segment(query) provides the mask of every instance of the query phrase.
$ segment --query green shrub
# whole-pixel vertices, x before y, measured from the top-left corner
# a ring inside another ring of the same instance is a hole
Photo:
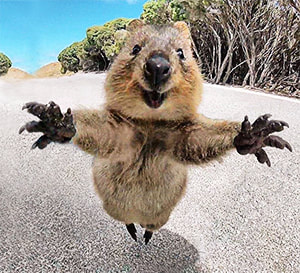
[[[125,30],[127,25],[132,19],[120,18],[108,22],[101,26],[95,26],[89,27],[86,31],[86,38],[81,42],[75,43],[62,51],[59,55],[58,59],[62,65],[62,73],[64,73],[68,70],[76,72],[79,70],[88,71],[101,71],[106,70],[115,57],[119,52],[123,45],[126,38]]]
[[[74,43],[62,51],[61,52],[58,57],[58,61],[61,63],[62,67],[61,71],[64,75],[68,70],[73,72],[77,72],[82,68],[80,62],[80,57],[83,52],[83,47],[85,39],[84,41]]]
[[[12,66],[12,63],[10,59],[4,54],[0,52],[0,76],[6,74],[11,66]]]
[[[108,22],[104,24],[104,26],[109,28],[113,30],[114,31],[123,30],[121,29],[126,29],[126,28],[128,24],[131,20],[132,19],[123,18],[119,18]]]

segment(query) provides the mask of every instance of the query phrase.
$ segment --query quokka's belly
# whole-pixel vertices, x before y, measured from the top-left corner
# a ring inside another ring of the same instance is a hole
[[[106,159],[95,158],[93,168],[94,183],[96,190],[103,202],[103,206],[110,216],[120,221],[127,223],[139,223],[144,225],[160,223],[156,225],[161,225],[166,222],[171,212],[185,191],[187,176],[186,168],[182,165],[167,159],[158,157],[151,161],[144,162],[142,168],[140,164],[129,163],[125,161],[114,161]]]

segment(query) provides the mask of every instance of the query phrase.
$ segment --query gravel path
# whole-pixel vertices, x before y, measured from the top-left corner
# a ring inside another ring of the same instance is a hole
[[[241,121],[246,113],[252,121],[260,114],[272,113],[274,118],[288,121],[290,128],[279,134],[291,143],[294,149],[294,153],[269,148],[268,153],[272,163],[272,168],[259,164],[253,156],[239,156],[234,150],[221,163],[215,161],[204,167],[190,167],[189,184],[186,195],[173,212],[169,221],[153,238],[147,247],[142,242],[142,229],[138,229],[139,242],[135,243],[128,235],[124,226],[107,216],[101,206],[101,202],[94,192],[91,175],[92,158],[72,145],[52,144],[44,150],[30,150],[31,145],[38,135],[18,134],[18,128],[33,117],[21,110],[23,103],[33,100],[46,103],[52,99],[65,110],[69,105],[73,108],[83,105],[92,107],[102,104],[104,99],[103,88],[104,74],[79,75],[57,79],[39,79],[11,82],[0,81],[0,229],[0,272],[136,272],[140,273],[165,272],[300,272],[300,191],[300,131],[299,127],[300,101],[257,93],[234,88],[206,85],[202,103],[199,111],[213,118],[222,118]]]

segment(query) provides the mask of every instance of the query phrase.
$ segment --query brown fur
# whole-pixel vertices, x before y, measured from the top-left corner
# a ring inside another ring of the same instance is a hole
[[[201,99],[202,81],[198,67],[192,55],[191,44],[187,27],[184,23],[177,23],[173,26],[160,27],[135,25],[134,32],[130,33],[126,45],[113,64],[107,76],[106,83],[106,89],[107,101],[104,110],[83,110],[75,111],[74,115],[77,133],[73,140],[76,145],[95,156],[93,168],[94,183],[97,192],[103,201],[103,206],[110,216],[127,224],[138,223],[144,226],[149,230],[156,230],[166,223],[173,209],[184,193],[187,181],[187,165],[204,163],[221,155],[233,147],[233,139],[237,134],[238,123],[232,122],[210,120],[198,114],[197,109]],[[144,80],[143,69],[145,62],[150,55],[158,51],[168,56],[172,71],[170,78],[163,88],[168,91],[168,97],[159,108],[155,109],[148,107],[141,96],[141,88],[148,88],[147,84]],[[142,45],[142,50],[138,56],[133,56],[129,53],[136,44]],[[182,48],[186,59],[181,63],[176,52],[177,48]]]

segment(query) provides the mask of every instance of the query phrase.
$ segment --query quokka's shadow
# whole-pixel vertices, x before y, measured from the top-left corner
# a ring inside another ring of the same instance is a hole
[[[22,201],[22,213],[18,212],[5,223],[6,232],[0,236],[0,249],[3,255],[3,262],[0,266],[0,272],[38,272],[124,272],[153,273],[162,272],[183,273],[202,272],[199,268],[197,269],[195,264],[199,256],[197,249],[181,236],[166,229],[161,230],[155,233],[146,247],[143,239],[143,229],[137,226],[138,234],[138,242],[133,241],[124,226],[105,215],[101,208],[96,211],[80,205],[76,207],[72,206],[58,198],[42,202],[32,196]],[[11,219],[14,223],[10,224]]]
[[[149,244],[145,247],[143,237],[143,230],[138,228],[138,243],[134,242],[131,237],[127,236],[125,228],[116,227],[110,231],[118,233],[113,241],[107,242],[106,238],[101,240],[95,250],[96,251],[97,247],[103,249],[103,244],[108,247],[106,254],[97,256],[101,259],[101,263],[96,255],[93,260],[96,259],[96,263],[98,266],[98,272],[145,272],[149,273],[160,272],[186,272],[184,273],[200,272],[200,270],[196,268],[195,264],[199,256],[197,249],[181,236],[166,229],[163,229],[155,233]],[[93,264],[95,262],[90,260]]]
[[[23,272],[27,273],[44,272],[69,272],[73,273],[98,272],[122,272],[153,273],[159,272],[184,273],[198,272],[195,265],[199,255],[196,248],[181,236],[166,229],[156,232],[147,246],[144,245],[143,230],[138,226],[138,242],[133,241],[124,225],[111,219],[102,208],[93,188],[90,176],[86,170],[90,163],[90,158],[75,151],[70,147],[48,149],[46,154],[44,151],[27,152],[28,140],[24,140],[24,151],[11,161],[11,166],[0,183],[0,272]],[[57,170],[55,166],[64,166],[63,171]],[[70,160],[69,155],[73,151],[73,157],[78,160]]]

